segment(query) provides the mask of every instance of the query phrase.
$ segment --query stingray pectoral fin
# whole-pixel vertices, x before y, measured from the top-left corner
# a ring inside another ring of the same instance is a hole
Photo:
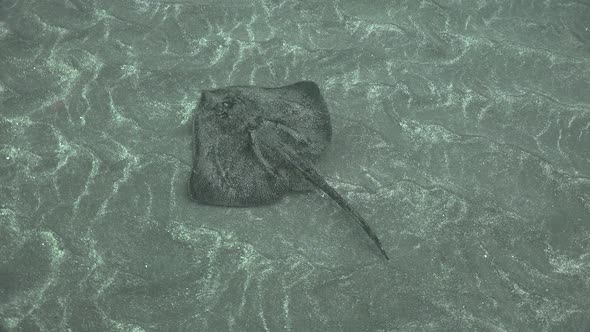
[[[284,89],[291,90],[305,96],[310,99],[319,101],[322,100],[321,94],[319,88],[315,82],[309,81],[301,81],[279,88]]]
[[[291,148],[277,139],[271,142],[263,138],[256,143],[261,144],[267,149],[271,149],[274,153],[279,154],[291,165],[297,169],[305,178],[327,194],[343,209],[354,218],[354,219],[368,235],[384,257],[389,261],[389,257],[384,249],[380,240],[364,218],[333,188],[331,187],[317,171],[312,163],[298,154]]]

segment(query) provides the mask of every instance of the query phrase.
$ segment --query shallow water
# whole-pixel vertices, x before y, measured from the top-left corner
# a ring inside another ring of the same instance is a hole
[[[289,1],[82,1],[0,0],[0,330],[19,331],[590,331],[590,139],[590,5],[583,1],[516,2],[512,1]],[[332,147],[319,166],[331,184],[365,216],[380,237],[392,260],[386,263],[360,229],[337,206],[317,192],[291,195],[276,204],[255,208],[225,208],[199,205],[189,200],[186,187],[191,163],[191,119],[201,89],[244,84],[279,86],[305,79],[318,82],[330,110],[334,126]]]

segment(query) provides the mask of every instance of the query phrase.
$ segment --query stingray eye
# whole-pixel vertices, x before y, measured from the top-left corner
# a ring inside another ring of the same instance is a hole
[[[218,113],[221,118],[226,119],[229,117],[229,113],[234,106],[236,102],[231,99],[225,99],[217,106],[218,108]]]
[[[222,101],[216,106],[218,115],[223,119],[227,119],[229,116],[229,112],[233,107],[235,103],[232,99],[226,99]]]
[[[234,108],[233,107],[235,103],[233,100],[227,99],[222,102],[222,107],[224,110],[228,110],[232,108]]]

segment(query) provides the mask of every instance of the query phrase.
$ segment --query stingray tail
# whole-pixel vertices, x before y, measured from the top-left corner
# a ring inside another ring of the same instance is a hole
[[[316,170],[314,166],[306,159],[299,156],[288,147],[284,146],[283,148],[277,150],[282,154],[304,175],[306,179],[313,183],[332,198],[338,205],[354,218],[354,219],[368,235],[384,257],[388,260],[390,260],[386,252],[383,248],[381,241],[365,220],[334,188],[330,186]]]

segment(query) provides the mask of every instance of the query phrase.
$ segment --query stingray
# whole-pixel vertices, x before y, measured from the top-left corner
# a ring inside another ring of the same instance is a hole
[[[189,192],[192,200],[204,204],[228,207],[253,207],[276,202],[290,192],[310,191],[317,187],[328,195],[360,225],[385,258],[390,260],[378,237],[365,220],[319,173],[315,165],[331,142],[332,130],[328,109],[317,85],[310,81],[302,81],[287,86],[272,88],[253,86],[235,86],[203,91],[193,121],[193,165],[189,182]]]

